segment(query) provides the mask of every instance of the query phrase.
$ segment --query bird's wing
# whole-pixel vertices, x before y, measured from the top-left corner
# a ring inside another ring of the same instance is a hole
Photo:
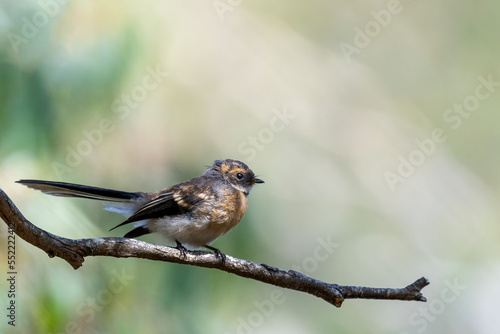
[[[206,196],[203,196],[200,188],[194,185],[186,187],[179,186],[165,190],[166,191],[160,193],[154,198],[141,207],[126,220],[122,223],[113,228],[113,229],[126,224],[147,219],[160,218],[166,216],[173,216],[192,211],[197,203],[207,199]]]

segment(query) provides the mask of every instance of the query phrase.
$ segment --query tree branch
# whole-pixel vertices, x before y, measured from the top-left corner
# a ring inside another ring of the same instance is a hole
[[[29,222],[21,213],[6,194],[0,188],[0,216],[6,223],[18,236],[34,246],[43,250],[51,257],[59,257],[65,260],[75,269],[81,267],[86,256],[108,256],[120,258],[132,257],[219,269],[240,276],[256,280],[280,287],[305,292],[316,296],[340,308],[345,299],[361,298],[366,299],[383,299],[417,301],[425,302],[426,298],[422,295],[421,290],[430,283],[423,277],[404,288],[375,288],[352,286],[344,286],[326,283],[315,279],[293,270],[286,271],[266,265],[227,256],[225,262],[210,252],[194,251],[188,251],[185,256],[175,248],[165,246],[155,245],[134,239],[112,237],[91,239],[69,239],[57,236],[41,229]]]

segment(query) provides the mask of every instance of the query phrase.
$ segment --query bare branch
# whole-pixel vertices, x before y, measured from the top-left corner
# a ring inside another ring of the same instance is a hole
[[[81,267],[86,256],[108,256],[120,258],[132,257],[219,269],[240,276],[256,280],[280,287],[305,292],[316,296],[340,308],[345,299],[361,298],[366,299],[381,299],[422,301],[425,303],[426,299],[420,290],[429,284],[428,280],[423,277],[404,288],[376,288],[352,286],[344,286],[326,283],[292,270],[285,271],[274,267],[228,256],[224,262],[212,253],[199,251],[188,251],[185,256],[175,248],[165,246],[155,245],[134,239],[112,237],[91,239],[69,239],[57,236],[41,229],[29,222],[21,213],[6,194],[0,188],[0,216],[6,223],[18,236],[34,246],[43,250],[51,257],[59,257],[65,260],[75,269]]]

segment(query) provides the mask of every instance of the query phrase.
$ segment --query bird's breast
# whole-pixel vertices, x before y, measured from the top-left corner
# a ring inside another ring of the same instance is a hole
[[[220,234],[224,234],[233,228],[240,222],[247,210],[248,204],[247,197],[242,192],[232,189],[227,189],[222,197],[212,210],[212,223],[210,227],[220,232]]]

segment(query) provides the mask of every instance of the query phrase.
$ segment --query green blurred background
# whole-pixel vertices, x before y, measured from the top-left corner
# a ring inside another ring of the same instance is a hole
[[[1,333],[490,333],[499,333],[498,300],[500,294],[499,221],[500,71],[499,52],[500,4],[495,1],[456,2],[452,1],[228,1],[69,1],[64,5],[52,0],[14,2],[2,0],[0,11],[0,186],[35,225],[68,239],[124,235],[126,229],[107,232],[123,219],[96,202],[47,196],[13,183],[21,177],[75,182],[132,191],[154,191],[201,174],[214,159],[233,158],[246,162],[267,184],[255,187],[249,199],[249,210],[238,228],[213,243],[228,254],[285,269],[294,268],[319,279],[340,284],[388,287],[402,287],[425,275],[432,283],[423,291],[429,302],[347,300],[340,310],[310,295],[280,289],[219,271],[137,259],[89,258],[77,272],[61,259],[49,259],[45,253],[17,238],[17,327],[7,326],[6,312],[8,283],[1,279]],[[7,228],[1,224],[0,264],[7,277]],[[161,243],[154,235],[141,239]]]

